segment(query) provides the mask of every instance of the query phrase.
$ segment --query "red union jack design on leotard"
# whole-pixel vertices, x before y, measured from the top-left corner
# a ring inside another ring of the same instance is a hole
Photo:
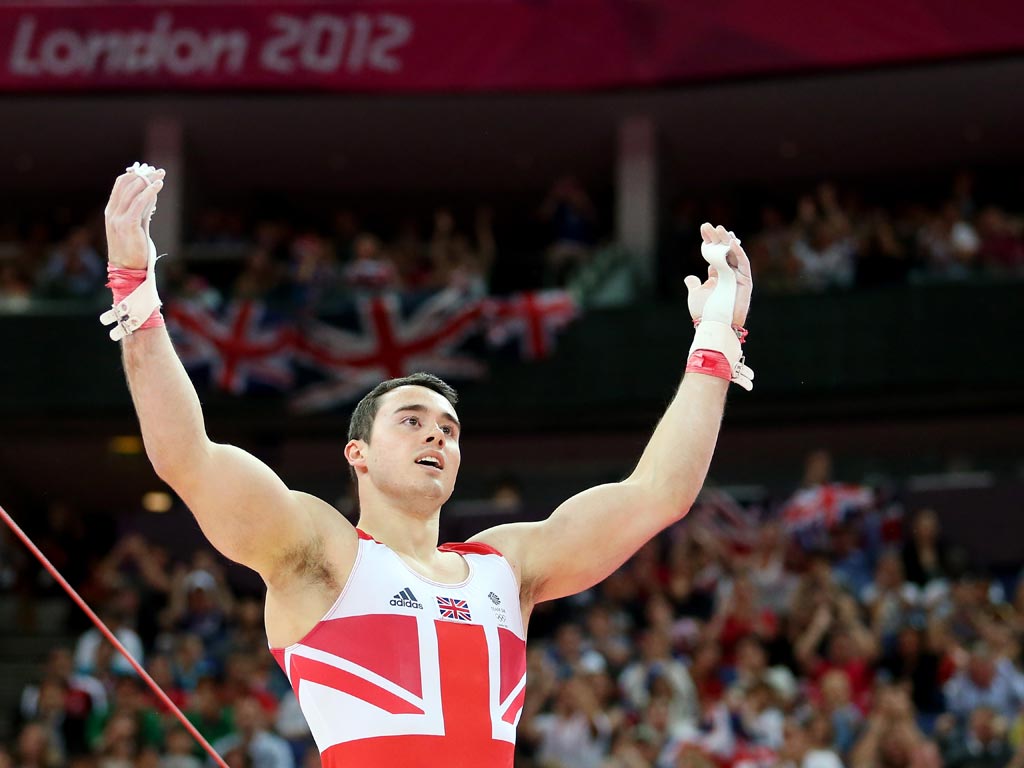
[[[441,618],[458,620],[459,621],[471,621],[471,616],[467,601],[463,600],[458,600],[451,598],[438,596],[437,602],[440,612]]]
[[[445,585],[430,581],[408,567],[393,551],[360,532],[359,550],[349,580],[331,611],[299,642],[272,652],[291,682],[327,768],[358,766],[400,766],[404,768],[455,768],[466,767],[512,768],[516,726],[522,711],[525,694],[525,640],[516,579],[504,558],[492,548],[478,544],[443,545],[442,550],[461,553],[469,567],[469,577],[460,584]],[[421,601],[397,601],[393,597],[409,587]],[[499,597],[498,605],[487,596],[492,592]]]

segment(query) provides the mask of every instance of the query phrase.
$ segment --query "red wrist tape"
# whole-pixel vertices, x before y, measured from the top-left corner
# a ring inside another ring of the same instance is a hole
[[[113,302],[115,306],[144,282],[147,276],[147,269],[116,268],[108,264],[107,269],[108,282],[106,287],[111,289],[113,294]],[[137,330],[165,326],[165,321],[158,306],[151,315]]]
[[[695,350],[688,360],[685,371],[717,377],[732,382],[732,368],[724,354],[714,350]]]

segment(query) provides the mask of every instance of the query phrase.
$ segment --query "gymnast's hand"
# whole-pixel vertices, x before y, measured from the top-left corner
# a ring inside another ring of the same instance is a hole
[[[115,267],[145,269],[148,263],[149,247],[149,224],[155,207],[157,196],[163,185],[164,171],[144,166],[138,169],[135,165],[116,179],[111,195],[104,211],[108,251],[108,261]]]
[[[744,326],[749,308],[753,284],[749,259],[733,234],[721,226],[714,227],[709,223],[703,223],[700,230],[704,243],[730,244],[727,260],[732,269],[736,279],[736,294],[732,324],[740,327]],[[699,277],[693,275],[687,276],[684,281],[688,291],[688,307],[692,317],[695,321],[700,319],[708,299],[718,283],[718,273],[714,266],[709,266],[707,279],[702,284]]]

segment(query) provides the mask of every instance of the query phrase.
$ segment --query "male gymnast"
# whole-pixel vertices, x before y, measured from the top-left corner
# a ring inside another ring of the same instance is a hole
[[[235,446],[213,442],[207,435],[199,400],[163,326],[153,271],[156,254],[148,227],[165,172],[137,163],[115,181],[105,213],[113,307],[102,318],[122,345],[124,366],[148,455],[156,472],[186,503],[210,542],[225,556],[258,571],[266,585],[265,624],[271,651],[291,681],[326,766],[404,766],[411,768],[513,765],[515,732],[525,696],[526,630],[534,605],[591,588],[618,568],[648,540],[686,514],[703,484],[716,443],[730,380],[750,389],[753,373],[744,365],[741,348],[752,286],[749,261],[732,232],[706,223],[700,227],[709,278],[687,277],[688,305],[697,327],[681,384],[631,474],[623,481],[591,488],[563,502],[545,521],[502,525],[480,532],[467,543],[438,545],[439,512],[453,491],[462,459],[455,390],[425,373],[380,383],[354,409],[344,454],[358,489],[359,519],[355,527],[327,502],[287,487],[269,466]]]

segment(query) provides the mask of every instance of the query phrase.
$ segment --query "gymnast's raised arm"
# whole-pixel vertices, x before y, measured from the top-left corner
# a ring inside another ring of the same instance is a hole
[[[741,346],[752,287],[750,264],[738,240],[722,227],[701,226],[702,252],[710,265],[705,283],[694,276],[686,278],[690,312],[698,327],[680,388],[650,439],[634,471],[624,481],[588,489],[562,503],[547,520],[535,523],[513,523],[486,530],[473,539],[493,546],[519,567],[523,603],[533,604],[579,592],[603,580],[658,532],[685,516],[703,485],[715,449],[729,381],[750,390],[754,373],[744,364]]]
[[[146,280],[154,280],[150,263],[156,257],[149,236],[149,221],[162,185],[164,172],[144,166],[117,177],[105,213],[110,279],[115,298],[113,311],[104,316],[106,322],[118,321],[111,337],[121,337],[125,371],[147,452],[155,471],[188,505],[208,539],[223,555],[258,571],[271,589],[294,582],[294,564],[306,561],[302,554],[327,536],[354,555],[357,539],[353,527],[326,503],[290,489],[266,464],[236,446],[214,443],[207,435],[199,398],[175,352],[152,295],[152,303],[145,303],[145,291],[136,291],[134,308],[123,299]]]

